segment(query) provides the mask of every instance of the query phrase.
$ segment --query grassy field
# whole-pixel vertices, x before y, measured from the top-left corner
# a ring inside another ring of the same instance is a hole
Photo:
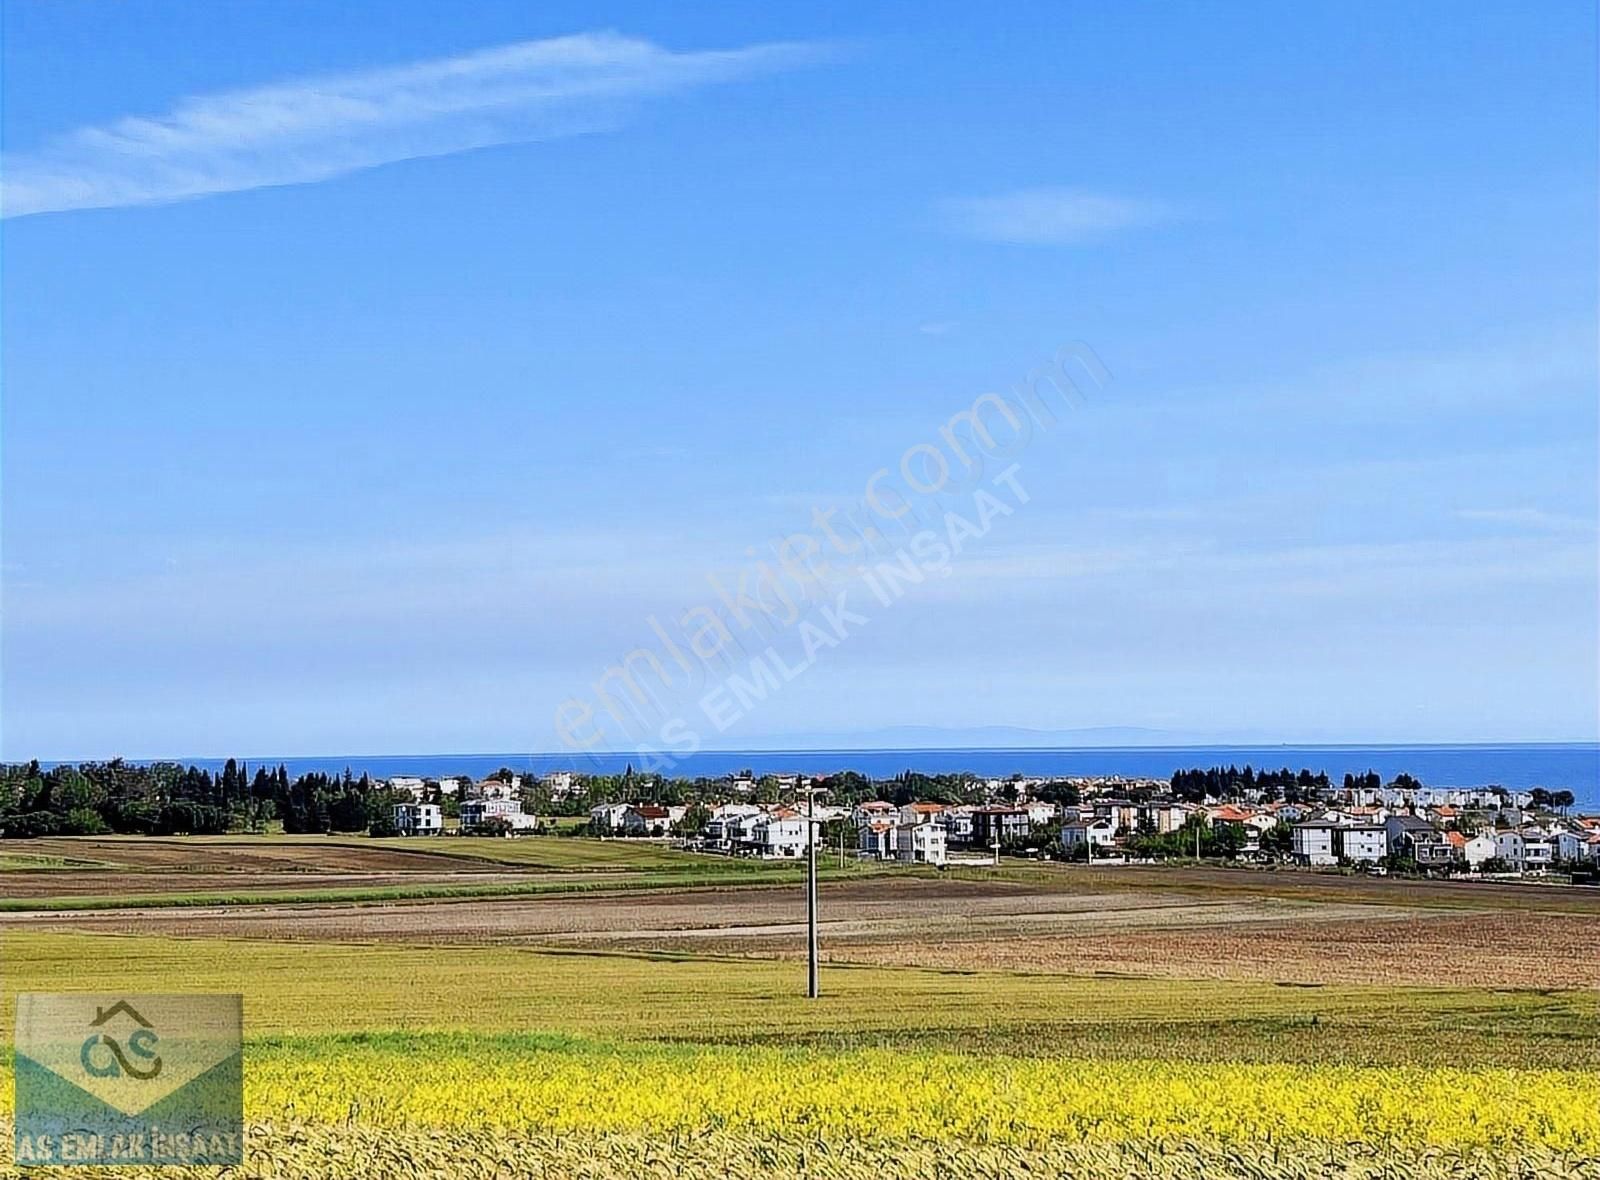
[[[1586,990],[1347,987],[1285,987],[1272,984],[841,966],[824,971],[825,997],[814,1004],[803,997],[803,969],[788,962],[475,946],[447,947],[321,944],[11,932],[0,939],[5,966],[4,1027],[9,1031],[14,994],[21,990],[171,990],[241,992],[252,1037],[273,1038],[395,1031],[485,1035],[537,1033],[615,1040],[730,1045],[802,1045],[833,1049],[907,1046],[1022,1055],[1379,1065],[1477,1064],[1500,1067],[1600,1066],[1597,994]]]
[[[942,875],[834,875],[824,896],[834,927],[828,953],[887,961],[826,963],[821,1001],[807,1001],[794,951],[797,868],[691,857],[656,846],[582,840],[367,842],[278,837],[253,845],[220,838],[189,853],[203,884],[226,871],[234,905],[206,911],[172,908],[208,894],[175,892],[150,912],[69,909],[0,923],[4,1035],[19,990],[218,991],[245,995],[250,1158],[238,1176],[752,1176],[1039,1175],[1181,1177],[1600,1177],[1600,991],[1592,987],[1421,986],[1433,944],[1399,944],[1424,961],[1398,982],[1305,984],[1289,968],[1364,942],[1428,930],[1489,955],[1512,927],[1565,924],[1568,959],[1598,945],[1595,898],[1558,889],[1472,891],[1303,874],[1094,872],[1028,864]],[[122,881],[176,879],[175,851],[159,842],[98,842],[83,858],[133,860]],[[252,891],[252,880],[283,880],[287,862],[318,882],[316,905],[285,906],[283,889]],[[1094,972],[1125,944],[1170,957],[1160,971]],[[378,901],[357,906],[325,880],[388,880]],[[618,949],[642,927],[662,938],[688,924],[701,935],[642,950]],[[1265,975],[1228,967],[1241,943],[1268,947]],[[460,879],[437,880],[440,861],[461,861]],[[17,902],[77,904],[52,891]],[[19,876],[77,881],[56,867]],[[598,941],[556,946],[570,929]],[[1272,958],[1292,936],[1294,960]]]
[[[0,872],[48,871],[52,870],[111,867],[103,862],[75,860],[57,856],[0,852]]]

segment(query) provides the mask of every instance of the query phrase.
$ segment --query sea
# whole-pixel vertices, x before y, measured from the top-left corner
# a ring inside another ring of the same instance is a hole
[[[1446,745],[1204,746],[1045,748],[960,748],[812,750],[715,750],[675,756],[669,768],[637,753],[508,753],[267,757],[248,759],[250,766],[284,764],[292,776],[313,771],[366,773],[374,777],[468,775],[481,777],[501,767],[535,775],[561,770],[598,774],[622,773],[628,766],[684,778],[717,778],[734,772],[826,774],[850,769],[874,779],[888,779],[906,770],[934,773],[970,772],[985,777],[1098,775],[1165,779],[1178,769],[1230,765],[1325,772],[1337,783],[1347,773],[1374,771],[1387,780],[1404,771],[1429,786],[1498,786],[1522,790],[1537,788],[1573,791],[1580,811],[1600,812],[1600,743]],[[224,760],[192,757],[180,761],[217,770]]]

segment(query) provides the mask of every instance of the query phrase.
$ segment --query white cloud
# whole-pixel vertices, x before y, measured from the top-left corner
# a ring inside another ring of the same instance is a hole
[[[390,162],[605,129],[618,123],[627,101],[733,80],[818,60],[822,47],[803,43],[771,43],[717,51],[676,52],[609,32],[516,43],[454,57],[279,83],[251,89],[184,98],[166,115],[123,118],[106,125],[78,128],[31,151],[5,155],[2,212],[8,217],[68,210],[167,202],[259,187],[313,182]]]
[[[1475,523],[1535,532],[1566,532],[1593,533],[1596,522],[1579,516],[1524,507],[1520,508],[1468,509],[1459,510],[1456,514],[1459,518]]]
[[[1170,220],[1172,210],[1158,202],[1125,198],[1066,188],[1034,188],[988,197],[951,199],[942,203],[941,209],[946,226],[956,231],[983,240],[1023,244],[1080,244],[1096,240],[1119,230]]]

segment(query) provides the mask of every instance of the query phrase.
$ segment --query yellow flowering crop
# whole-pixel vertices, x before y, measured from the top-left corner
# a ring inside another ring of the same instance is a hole
[[[1582,1071],[1391,1068],[1005,1058],[877,1049],[857,1052],[733,1048],[655,1049],[635,1046],[491,1054],[409,1056],[389,1049],[298,1059],[276,1052],[246,1066],[248,1117],[388,1127],[574,1133],[737,1131],[828,1139],[959,1141],[1030,1144],[1059,1140],[1088,1143],[1181,1138],[1226,1143],[1303,1140],[1388,1142],[1458,1148],[1538,1148],[1600,1156],[1600,1078]]]

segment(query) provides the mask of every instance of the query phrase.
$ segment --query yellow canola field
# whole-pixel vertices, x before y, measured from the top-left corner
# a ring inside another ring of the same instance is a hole
[[[1187,1139],[1223,1143],[1319,1141],[1512,1150],[1537,1148],[1600,1158],[1600,1076],[1579,1070],[1378,1068],[978,1057],[930,1052],[627,1048],[519,1053],[504,1058],[359,1052],[302,1061],[284,1053],[247,1065],[247,1118],[397,1128],[559,1133],[688,1133],[730,1131],[809,1139],[1037,1144]]]

